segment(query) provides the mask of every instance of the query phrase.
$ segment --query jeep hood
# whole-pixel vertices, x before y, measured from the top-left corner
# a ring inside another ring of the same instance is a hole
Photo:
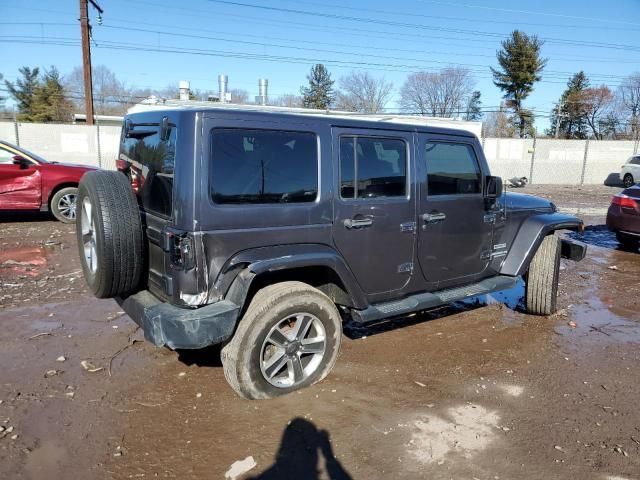
[[[525,194],[508,192],[500,196],[500,205],[503,206],[505,201],[507,210],[512,211],[533,210],[547,212],[555,212],[557,209],[555,205],[549,200],[531,195]]]

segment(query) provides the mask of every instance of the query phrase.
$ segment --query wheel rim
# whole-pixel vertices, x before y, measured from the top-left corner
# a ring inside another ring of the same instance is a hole
[[[88,197],[84,197],[82,204],[81,219],[80,218],[84,255],[84,259],[87,266],[91,273],[95,273],[97,269],[97,254],[96,241],[95,226],[92,214],[92,205]]]
[[[630,175],[626,175],[624,178],[624,186],[628,188],[629,187],[633,185],[633,179]]]
[[[260,352],[260,364],[262,375],[270,384],[280,388],[289,388],[303,382],[318,370],[324,358],[326,349],[326,332],[323,324],[317,317],[309,313],[297,313],[280,320],[268,333],[262,345]]]
[[[57,206],[58,211],[60,215],[67,219],[71,220],[75,220],[76,216],[76,203],[77,195],[69,193],[70,194],[63,195],[59,200]]]

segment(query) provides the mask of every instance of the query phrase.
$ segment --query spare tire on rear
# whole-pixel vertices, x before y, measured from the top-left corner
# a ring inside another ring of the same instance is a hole
[[[98,298],[106,298],[129,295],[136,292],[140,285],[144,264],[144,253],[143,232],[139,207],[130,183],[126,176],[121,173],[97,170],[86,173],[82,178],[78,187],[76,228],[79,253],[84,277],[89,288]]]

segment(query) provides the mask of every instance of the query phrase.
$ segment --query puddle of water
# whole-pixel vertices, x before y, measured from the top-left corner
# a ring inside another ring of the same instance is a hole
[[[555,331],[570,340],[579,336],[581,340],[586,337],[595,341],[617,343],[640,343],[640,323],[624,316],[616,314],[598,298],[593,297],[588,304],[575,306],[571,310],[571,315],[577,327],[571,327],[565,324],[557,327]]]
[[[596,225],[594,226],[587,226],[583,234],[576,232],[567,232],[567,236],[571,238],[591,245],[613,249],[618,249],[620,245],[616,238],[615,233],[611,231],[604,225]]]

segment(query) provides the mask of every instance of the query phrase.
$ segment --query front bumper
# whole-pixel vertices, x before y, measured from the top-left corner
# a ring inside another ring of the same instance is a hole
[[[580,261],[584,259],[586,255],[587,250],[587,246],[585,243],[575,240],[567,238],[563,238],[561,242],[561,257],[575,261]]]
[[[172,349],[197,349],[212,345],[221,343],[230,338],[234,330],[239,312],[239,307],[230,301],[225,300],[195,309],[180,308],[160,300],[148,291],[144,290],[124,299],[116,298],[121,307],[144,332],[145,339],[159,347],[165,345]]]

